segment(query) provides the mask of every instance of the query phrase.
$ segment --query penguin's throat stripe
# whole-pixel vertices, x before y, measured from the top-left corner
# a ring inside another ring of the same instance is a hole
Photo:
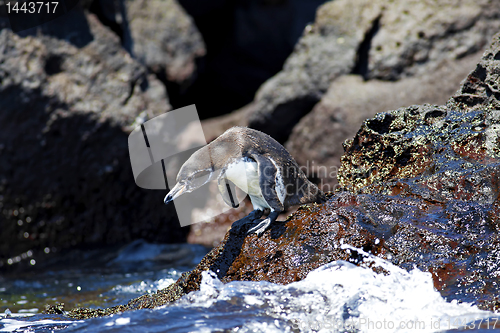
[[[228,182],[226,180],[226,188],[228,192],[229,197],[231,202],[232,207],[234,208],[238,208],[239,206],[239,204],[235,202],[230,186]]]

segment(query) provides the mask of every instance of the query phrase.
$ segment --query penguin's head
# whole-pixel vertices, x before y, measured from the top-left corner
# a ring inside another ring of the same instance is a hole
[[[208,146],[205,146],[194,153],[182,166],[177,176],[176,184],[165,197],[164,202],[167,204],[184,193],[189,193],[201,187],[216,177],[216,172],[214,172],[214,166],[211,160]]]
[[[242,156],[241,148],[236,137],[234,128],[227,131],[209,144],[201,148],[191,155],[191,156],[182,166],[177,176],[176,184],[166,196],[164,202],[167,204],[184,193],[189,193],[199,188],[214,179],[218,178],[223,174],[221,172],[230,161]]]

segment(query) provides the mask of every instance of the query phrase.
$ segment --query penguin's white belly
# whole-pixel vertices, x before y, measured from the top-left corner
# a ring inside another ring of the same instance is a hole
[[[226,170],[226,177],[238,187],[249,195],[254,209],[264,210],[266,208],[272,209],[263,197],[260,186],[258,169],[258,165],[256,162],[247,160],[240,160],[230,164]]]

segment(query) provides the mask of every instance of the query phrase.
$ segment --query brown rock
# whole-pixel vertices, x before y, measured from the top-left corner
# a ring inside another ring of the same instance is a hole
[[[450,95],[454,93],[462,80],[474,67],[481,55],[477,53],[455,61],[443,61],[440,68],[430,73],[404,78],[393,82],[373,79],[365,81],[359,76],[344,76],[334,81],[320,102],[294,128],[285,146],[296,159],[299,164],[305,166],[310,176],[318,178],[325,191],[333,190],[337,185],[338,168],[340,167],[340,158],[344,152],[342,144],[345,140],[355,135],[363,120],[371,117],[380,112],[410,105],[427,103],[440,105],[445,103]]]

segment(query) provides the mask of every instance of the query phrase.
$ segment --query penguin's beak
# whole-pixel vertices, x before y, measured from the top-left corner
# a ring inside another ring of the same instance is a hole
[[[185,184],[177,183],[170,191],[166,196],[164,200],[164,203],[167,204],[174,200],[174,199],[178,197],[185,192],[186,188]]]

